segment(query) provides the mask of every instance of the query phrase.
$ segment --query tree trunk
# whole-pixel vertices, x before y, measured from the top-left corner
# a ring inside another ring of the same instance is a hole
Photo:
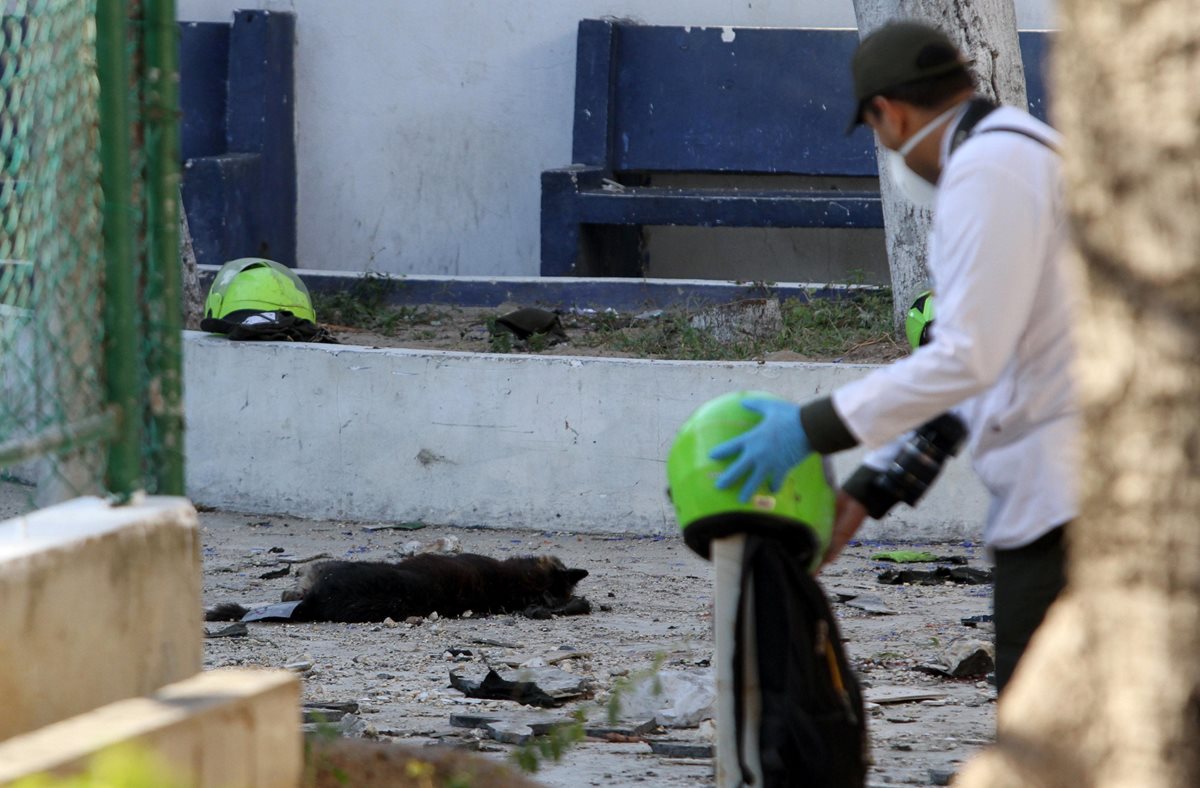
[[[982,94],[1006,104],[1024,108],[1027,104],[1024,71],[1020,53],[1013,0],[853,0],[860,38],[891,20],[906,18],[926,21],[945,31],[967,57],[974,61],[972,68]],[[880,170],[880,184],[884,211],[886,244],[894,298],[894,324],[899,332],[912,301],[929,284],[926,263],[926,242],[931,220],[931,211],[913,206],[897,191],[885,170]],[[881,152],[878,157],[881,163],[885,158]]]
[[[203,307],[204,295],[201,291],[199,283],[196,258],[186,214],[181,195],[180,199],[179,218],[180,255],[182,271],[184,322],[184,327],[188,329],[198,329],[203,315]]]
[[[1082,514],[1069,538],[1068,592],[1053,608],[999,706],[997,745],[971,763],[956,786],[1136,786],[1148,788],[1200,785],[1200,468],[1200,221],[1200,122],[1195,101],[1200,75],[1200,18],[1190,0],[1062,0],[1063,29],[1057,49],[1055,116],[1067,139],[1065,158],[1069,205],[1086,281],[1080,336],[1086,432]]]

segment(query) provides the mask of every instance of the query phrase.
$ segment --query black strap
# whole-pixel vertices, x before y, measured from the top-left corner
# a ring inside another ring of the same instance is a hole
[[[949,150],[949,155],[953,154],[962,144],[975,134],[979,134],[995,132],[1005,132],[1019,134],[1035,141],[1056,153],[1060,152],[1057,146],[1050,141],[1026,129],[1009,126],[995,126],[975,132],[975,127],[987,116],[1000,107],[989,99],[978,97],[971,100],[966,111],[953,133]]]
[[[978,97],[970,100],[967,109],[953,133],[949,150],[950,156],[962,143],[967,140],[978,123],[985,117],[998,108],[997,104],[986,98]]]
[[[1052,142],[1026,129],[1016,127],[998,126],[987,128],[976,132],[980,134],[994,132],[1006,132],[1018,134],[1024,136],[1037,142],[1055,153],[1060,153],[1059,148]]]

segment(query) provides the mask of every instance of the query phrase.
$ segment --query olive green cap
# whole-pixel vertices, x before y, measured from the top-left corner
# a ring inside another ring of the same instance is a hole
[[[860,42],[852,58],[851,67],[856,103],[855,113],[848,128],[849,134],[862,122],[863,109],[870,98],[902,85],[948,74],[969,65],[945,33],[927,24],[911,21],[900,21],[887,24],[870,34]]]

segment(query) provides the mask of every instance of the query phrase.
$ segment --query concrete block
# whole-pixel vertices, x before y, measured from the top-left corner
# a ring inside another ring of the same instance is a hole
[[[172,768],[187,785],[199,788],[293,788],[299,785],[302,771],[302,742],[299,724],[300,685],[295,675],[282,671],[248,670],[222,670],[203,673],[164,688],[150,697],[123,700],[0,743],[0,786],[5,786],[25,776],[45,772],[68,774],[81,770],[96,753],[118,744],[133,743],[147,747]]]
[[[157,497],[133,505],[114,507],[97,498],[82,498],[0,523],[0,698],[4,698],[4,713],[0,715],[0,741],[121,699],[144,695],[200,671],[202,655],[202,616],[199,541],[195,510],[185,498]]]
[[[796,400],[810,399],[872,371],[865,365],[782,362],[711,362],[475,353],[284,343],[247,343],[190,332],[185,337],[188,494],[199,503],[245,512],[362,520],[408,521],[579,532],[676,533],[674,515],[666,494],[665,459],[676,431],[695,408],[710,398],[738,389],[762,389]],[[865,526],[860,536],[915,540],[964,538],[979,531],[987,496],[964,460],[951,463],[919,508],[897,507],[884,523]],[[839,479],[853,472],[862,452],[843,452],[834,458]]]

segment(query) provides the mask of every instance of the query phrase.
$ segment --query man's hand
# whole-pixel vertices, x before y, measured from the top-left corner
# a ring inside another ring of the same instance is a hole
[[[818,571],[834,561],[861,526],[868,514],[867,509],[853,497],[844,491],[839,491],[835,506],[835,520],[829,545]]]
[[[741,503],[747,503],[764,481],[769,482],[772,492],[778,492],[788,472],[812,453],[807,436],[800,422],[798,405],[780,400],[757,398],[746,398],[741,403],[744,408],[762,414],[762,420],[744,433],[721,444],[711,451],[709,457],[719,460],[737,457],[716,481],[717,488],[726,489],[745,476],[739,495]]]

